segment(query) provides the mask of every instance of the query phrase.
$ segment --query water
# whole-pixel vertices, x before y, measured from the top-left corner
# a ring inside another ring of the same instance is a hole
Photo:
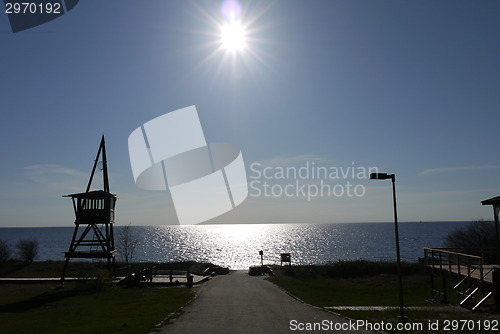
[[[130,231],[139,241],[133,260],[141,262],[161,262],[191,260],[210,262],[235,269],[246,269],[251,265],[260,264],[259,250],[263,250],[265,264],[280,263],[280,253],[291,253],[292,264],[320,264],[342,260],[353,260],[360,259],[393,261],[396,257],[395,248],[394,223],[357,223],[355,224],[265,224],[189,226],[185,227],[173,226],[133,226]],[[422,223],[399,223],[401,257],[403,261],[416,262],[419,257],[423,257],[423,247],[442,247],[446,236],[452,230],[465,226],[468,222],[426,222]],[[8,241],[13,251],[17,241],[23,239],[36,239],[39,243],[39,261],[50,260],[64,260],[64,252],[68,249],[74,227],[53,227],[51,228],[0,228],[0,239]],[[115,226],[115,243],[119,244],[118,235],[122,227]]]

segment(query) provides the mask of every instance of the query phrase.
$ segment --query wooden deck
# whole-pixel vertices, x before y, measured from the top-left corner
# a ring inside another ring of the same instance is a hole
[[[474,310],[477,308],[491,296],[494,296],[494,291],[493,272],[499,265],[484,264],[483,257],[469,254],[455,250],[439,248],[424,248],[424,261],[431,274],[431,297],[429,300],[435,302],[448,302],[447,297],[446,278],[453,278],[458,282],[452,287],[459,299],[458,304],[469,309]],[[439,283],[435,284],[434,278],[437,276],[442,278],[442,287]],[[483,255],[483,252],[478,253]]]
[[[497,265],[482,265],[482,274],[478,267],[478,269],[474,270],[469,273],[465,270],[463,266],[453,265],[451,267],[451,273],[461,277],[470,277],[475,280],[481,281],[481,278],[484,283],[491,284],[493,283],[493,268]],[[443,268],[444,271],[449,272],[448,266],[446,269]]]
[[[493,283],[493,269],[498,265],[484,264],[482,257],[463,253],[446,249],[436,248],[424,248],[424,258],[426,266],[436,272],[447,273],[450,277],[453,276],[461,279],[466,278],[478,281],[480,285]]]

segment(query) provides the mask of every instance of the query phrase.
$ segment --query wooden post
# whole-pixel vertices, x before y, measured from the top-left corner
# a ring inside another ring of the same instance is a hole
[[[492,274],[493,282],[493,290],[495,306],[496,306],[497,310],[500,310],[500,269],[499,267],[495,267]]]
[[[434,270],[432,267],[430,271],[431,279],[431,301],[435,299],[435,294],[434,277]]]
[[[500,264],[500,237],[499,216],[500,207],[495,205],[493,205],[494,213],[494,218],[496,237],[497,259],[497,264]]]
[[[447,290],[446,279],[446,275],[441,274],[443,275],[441,275],[442,279],[442,283],[443,295],[443,302],[446,303],[447,303]]]
[[[448,253],[448,260],[449,274],[450,279],[452,276],[452,268],[451,253]]]

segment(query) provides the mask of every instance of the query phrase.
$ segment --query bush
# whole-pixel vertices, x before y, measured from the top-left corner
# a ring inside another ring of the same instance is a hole
[[[446,236],[445,243],[446,247],[451,248],[477,248],[496,247],[496,241],[495,236],[496,236],[494,223],[491,221],[487,221],[483,219],[478,219],[471,222],[466,226],[455,230],[451,232]]]
[[[325,265],[305,265],[281,267],[282,272],[286,275],[294,278],[303,279],[309,279],[318,277],[329,278],[348,278],[374,276],[384,274],[397,274],[397,263],[395,262],[356,260],[354,261],[339,261]],[[422,265],[415,263],[411,263],[401,262],[401,270],[402,274],[418,274],[425,273],[425,269]]]
[[[446,247],[451,248],[496,248],[496,241],[495,236],[496,236],[494,223],[491,221],[487,221],[483,219],[479,219],[471,222],[465,227],[454,230],[447,235],[445,243]]]
[[[494,223],[491,221],[487,221],[483,219],[478,219],[471,222],[465,227],[454,230],[447,235],[445,241],[445,247],[461,249],[461,252],[479,256],[483,256],[483,249],[496,249],[496,233]],[[494,260],[492,254],[484,253],[485,261]]]
[[[31,263],[35,260],[38,255],[38,253],[39,245],[37,240],[20,240],[17,244],[16,246],[18,255],[21,260],[27,263]]]
[[[11,250],[9,244],[4,240],[0,240],[0,274],[2,274],[8,270],[8,263],[11,258]]]
[[[0,240],[0,265],[3,265],[11,259],[11,250],[8,243],[4,240]]]

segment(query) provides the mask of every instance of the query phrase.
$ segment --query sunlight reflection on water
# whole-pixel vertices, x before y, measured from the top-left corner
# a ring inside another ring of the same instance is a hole
[[[279,264],[281,253],[291,253],[292,264],[319,264],[344,260],[364,259],[369,260],[395,260],[394,223],[363,223],[345,224],[257,224],[186,226],[132,226],[132,232],[139,241],[133,261],[143,262],[160,262],[193,260],[209,262],[234,269],[246,269],[251,265],[260,265],[259,249],[264,251],[264,264]],[[415,262],[422,256],[424,247],[443,247],[443,238],[451,231],[468,223],[466,222],[427,222],[425,223],[403,223],[399,224],[401,256],[404,261]],[[14,250],[16,241],[23,239],[38,239],[40,246],[39,261],[50,260],[64,260],[64,252],[68,249],[73,227],[58,227],[56,228],[0,228],[0,238],[8,241]],[[115,226],[115,239],[118,245],[117,239],[121,226]]]
[[[366,259],[371,260],[387,260],[391,261],[395,259],[394,227],[392,223],[382,223],[376,224],[363,223],[357,224],[268,224],[186,226],[188,227],[170,226],[138,227],[135,230],[141,241],[137,256],[140,261],[170,261],[193,260],[210,262],[235,269],[244,269],[260,263],[259,250],[264,250],[264,264],[280,263],[280,253],[291,253],[293,264],[318,264],[346,260]],[[404,261],[415,262],[422,255],[424,247],[440,247],[443,243],[443,238],[449,231],[464,223],[400,223],[401,256]]]

